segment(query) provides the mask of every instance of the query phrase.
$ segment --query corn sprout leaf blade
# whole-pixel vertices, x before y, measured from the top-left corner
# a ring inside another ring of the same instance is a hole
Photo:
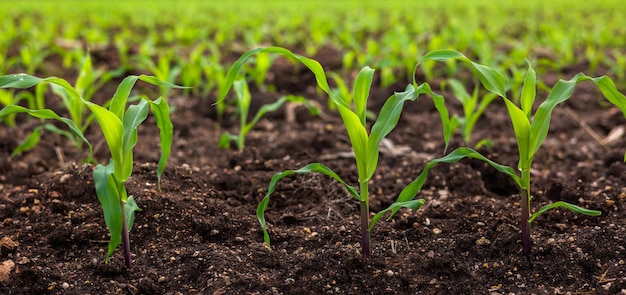
[[[336,180],[345,187],[349,194],[357,200],[361,201],[361,198],[357,192],[356,188],[345,183],[342,178],[325,165],[318,163],[312,163],[296,170],[286,170],[273,175],[269,184],[267,193],[259,204],[256,213],[259,221],[263,230],[264,240],[267,246],[270,247],[270,239],[264,213],[269,203],[271,194],[275,191],[275,187],[279,180],[285,177],[295,174],[305,174],[313,172],[321,173],[330,177]]]
[[[425,82],[419,85],[418,86],[414,81],[413,88],[418,95],[422,94],[426,94],[430,95],[433,100],[435,107],[440,115],[440,119],[442,123],[443,135],[445,147],[444,148],[444,154],[447,150],[449,143],[449,141],[452,136],[452,132],[454,132],[455,122],[451,122],[448,110],[446,106],[444,97],[434,92],[429,84]]]
[[[415,68],[413,76],[415,80],[415,74],[419,65],[425,61],[431,60],[438,61],[445,61],[454,59],[462,61],[471,65],[475,69],[479,76],[479,79],[486,89],[502,97],[506,97],[505,83],[505,79],[503,74],[492,68],[471,61],[464,55],[457,51],[451,50],[437,50],[424,55]]]
[[[129,231],[130,232],[134,224],[135,212],[139,211],[143,211],[142,210],[136,203],[133,196],[132,195],[127,198],[127,200],[124,205],[125,206],[125,210],[127,225],[127,231]]]
[[[75,136],[81,140],[88,145],[90,152],[90,158],[93,153],[92,146],[90,142],[84,137],[84,135],[78,126],[71,120],[67,118],[61,117],[53,111],[49,109],[34,110],[28,109],[24,107],[15,105],[10,105],[0,109],[0,118],[14,114],[19,113],[26,113],[33,117],[41,119],[53,119],[61,122],[67,125],[71,132]]]
[[[120,202],[121,196],[118,195],[117,184],[114,179],[113,175],[115,170],[113,161],[109,161],[109,165],[105,166],[98,164],[95,169],[93,175],[98,199],[103,209],[105,222],[110,233],[110,239],[106,259],[107,262],[114,252],[116,247],[121,243],[121,238],[123,222],[123,215]]]
[[[133,163],[133,149],[138,140],[138,126],[147,118],[148,112],[148,104],[146,100],[142,100],[139,104],[129,106],[124,115],[123,122],[123,137],[121,145],[122,152],[124,156],[121,165],[123,165],[122,172],[121,174],[116,174],[116,176],[120,182],[126,182],[132,173]]]
[[[402,208],[407,208],[413,210],[419,210],[424,203],[425,205],[425,199],[418,199],[402,202],[395,202],[385,209],[375,214],[371,221],[367,230],[371,231],[375,225],[383,216],[391,211],[393,213],[389,215],[388,221],[392,217],[395,212]]]
[[[364,125],[362,125],[358,116],[351,110],[341,105],[337,105],[338,109],[343,121],[349,137],[354,153],[357,165],[359,178],[359,182],[364,182],[369,180],[370,172],[369,163],[377,161],[378,153],[368,154],[368,135]],[[373,155],[376,158],[368,158]]]
[[[376,169],[379,153],[379,146],[381,142],[396,126],[399,120],[404,104],[407,100],[415,101],[417,98],[417,94],[413,86],[409,85],[404,92],[397,92],[386,100],[382,108],[375,123],[373,124],[367,144],[368,169],[366,179],[371,178]]]
[[[160,141],[161,155],[157,167],[157,186],[160,191],[160,186],[162,174],[165,169],[169,156],[171,153],[171,148],[173,140],[173,124],[170,118],[170,107],[166,100],[162,98],[159,98],[154,101],[149,101],[152,113],[155,118],[156,124],[160,131]]]
[[[33,148],[39,143],[40,139],[41,130],[40,128],[36,128],[11,152],[11,156],[13,157],[22,153],[22,152],[31,150]]]
[[[532,109],[533,104],[536,97],[536,73],[527,59],[526,61],[528,65],[528,69],[526,74],[522,88],[521,96],[520,101],[521,99],[521,109],[530,120]]]
[[[586,209],[563,201],[558,201],[541,207],[538,211],[531,215],[530,220],[529,218],[529,223],[533,222],[536,218],[547,211],[558,207],[562,207],[567,209],[573,212],[590,216],[600,216],[602,211]]]
[[[529,119],[523,111],[507,98],[503,98],[509,114],[513,127],[518,147],[520,157],[518,167],[520,169],[524,166],[529,164],[532,159],[530,147],[530,141],[532,134],[531,123]]]
[[[447,155],[443,157],[432,160],[427,163],[423,170],[417,178],[403,189],[396,200],[397,203],[401,203],[411,201],[419,192],[423,186],[427,178],[429,172],[431,168],[440,163],[455,163],[467,157],[482,160],[497,170],[509,176],[521,187],[521,178],[516,174],[514,169],[508,166],[499,164],[489,159],[471,148],[461,147],[454,150]],[[391,213],[390,218],[397,212],[398,208],[394,208]]]
[[[284,48],[278,47],[263,47],[250,50],[243,54],[233,65],[229,71],[228,75],[220,89],[216,105],[223,101],[238,75],[245,62],[252,56],[259,53],[274,53],[297,60],[311,70],[315,77],[317,85],[326,93],[330,96],[331,100],[336,104],[340,104],[349,109],[348,103],[334,92],[330,90],[326,76],[326,75],[320,63],[312,59],[310,59],[294,53]]]
[[[120,176],[125,175],[124,170],[126,169],[123,164],[124,163],[125,155],[123,148],[124,129],[122,121],[118,118],[116,114],[97,104],[89,103],[87,105],[94,115],[97,121],[100,126],[110,151],[116,170],[115,175]]]
[[[25,88],[29,88],[38,84],[44,80],[40,78],[33,76],[25,74],[13,74],[9,75],[0,76],[0,88],[19,88],[23,89]]]
[[[365,126],[366,122],[366,118],[367,102],[373,79],[374,69],[367,67],[362,68],[357,77],[354,83],[353,95],[353,99],[355,110],[355,112],[361,121],[361,125]]]

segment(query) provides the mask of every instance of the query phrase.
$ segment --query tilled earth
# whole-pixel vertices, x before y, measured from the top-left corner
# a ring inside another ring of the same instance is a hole
[[[356,185],[356,169],[346,133],[336,112],[325,110],[321,116],[311,116],[303,106],[290,106],[267,116],[250,133],[243,151],[217,149],[217,141],[224,131],[236,132],[238,124],[227,115],[218,120],[209,99],[184,99],[175,93],[169,102],[177,107],[172,116],[175,130],[173,152],[158,191],[155,170],[159,155],[158,131],[151,117],[140,129],[140,141],[135,151],[135,170],[126,187],[143,210],[136,215],[135,225],[130,234],[133,268],[125,269],[121,247],[108,264],[104,264],[108,235],[94,188],[92,174],[93,166],[80,164],[83,153],[55,134],[45,134],[40,144],[33,150],[11,158],[10,153],[39,121],[19,116],[17,128],[0,127],[0,294],[485,294],[626,294],[626,191],[621,184],[626,180],[626,164],[622,163],[626,144],[622,134],[626,121],[618,109],[608,107],[591,82],[578,85],[572,99],[555,110],[549,134],[533,165],[533,209],[561,199],[583,207],[603,211],[600,217],[589,217],[555,209],[539,217],[532,225],[533,252],[528,260],[522,254],[519,224],[520,208],[518,190],[513,182],[481,162],[473,160],[435,166],[419,196],[427,201],[420,211],[401,210],[391,221],[380,221],[372,233],[373,253],[371,258],[361,257],[358,205],[336,182],[322,175],[290,176],[279,182],[266,213],[272,240],[272,251],[265,246],[255,211],[274,172],[298,168],[314,161],[326,164],[351,183]],[[407,102],[398,127],[391,133],[370,188],[373,213],[389,206],[404,186],[418,176],[427,161],[445,154],[439,118],[430,98],[422,97],[418,102]],[[479,150],[497,162],[516,167],[517,151],[513,131],[502,101],[495,101],[475,128],[474,141],[488,137],[494,144]],[[280,64],[274,68],[270,79],[280,93],[303,94],[326,106],[325,100],[317,95],[312,75]],[[404,89],[404,84],[372,89],[370,109],[377,112],[388,95]],[[105,145],[94,125],[87,135],[96,148],[96,159],[105,164],[109,156]],[[253,109],[280,96],[253,90]],[[451,113],[459,113],[462,108],[447,96]],[[457,133],[448,151],[463,144]],[[544,77],[550,86],[556,81],[554,77]],[[562,74],[568,79],[576,72]]]

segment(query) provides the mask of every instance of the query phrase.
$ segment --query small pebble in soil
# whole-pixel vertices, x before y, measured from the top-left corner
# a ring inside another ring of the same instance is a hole
[[[70,286],[67,282],[63,282],[61,285],[62,288],[64,289],[68,289]]]
[[[574,237],[570,237],[566,240],[569,242],[570,242],[570,243],[575,241],[575,238]]]
[[[433,233],[437,235],[442,233],[442,230],[438,228],[434,228],[432,231]]]
[[[388,270],[386,273],[386,275],[390,277],[394,276],[395,273],[391,270]]]
[[[484,237],[482,237],[475,241],[476,245],[488,245],[490,244],[490,240],[489,240]]]

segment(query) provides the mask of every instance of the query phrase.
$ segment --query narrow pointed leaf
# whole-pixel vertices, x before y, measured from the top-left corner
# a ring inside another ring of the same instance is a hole
[[[270,247],[270,239],[264,214],[269,202],[271,194],[275,191],[275,185],[283,178],[295,174],[305,174],[313,172],[321,173],[330,177],[336,180],[343,185],[351,196],[360,201],[362,199],[357,192],[356,188],[347,184],[334,172],[326,166],[318,163],[313,163],[296,170],[287,170],[273,175],[269,184],[267,193],[259,204],[256,213],[259,221],[263,230],[264,240],[268,248]]]
[[[528,65],[528,68],[522,88],[521,99],[520,97],[522,110],[526,115],[529,120],[531,117],[532,108],[534,101],[536,97],[536,73],[527,59],[526,61]]]
[[[362,68],[357,77],[354,83],[353,100],[355,108],[355,112],[359,118],[363,126],[367,125],[366,124],[366,119],[367,103],[374,73],[374,69],[367,67]]]
[[[106,225],[110,233],[110,239],[106,259],[107,263],[117,246],[121,243],[121,238],[123,219],[122,209],[117,191],[116,183],[113,177],[114,169],[114,162],[111,160],[107,166],[97,165],[93,175],[98,199],[101,204]]]
[[[417,199],[413,200],[404,202],[395,202],[385,209],[381,211],[374,215],[374,216],[370,222],[368,230],[372,231],[375,225],[379,220],[381,218],[387,213],[392,212],[389,217],[388,220],[393,216],[393,212],[397,212],[400,208],[407,208],[413,210],[419,210],[424,203],[425,203],[425,199]]]
[[[531,215],[530,220],[529,218],[529,223],[533,222],[536,218],[547,211],[555,208],[562,207],[567,209],[573,212],[590,216],[601,216],[601,211],[587,209],[562,201],[558,201],[541,207],[538,211]]]

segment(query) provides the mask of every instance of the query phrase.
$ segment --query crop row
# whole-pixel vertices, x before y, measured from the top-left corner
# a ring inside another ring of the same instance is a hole
[[[456,1],[408,4],[404,1],[333,2],[313,1],[292,5],[282,1],[222,3],[153,1],[149,3],[129,3],[91,2],[78,4],[71,2],[41,3],[37,1],[0,4],[0,74],[23,72],[47,76],[60,73],[77,73],[87,52],[98,57],[97,66],[114,77],[129,73],[141,73],[155,76],[170,83],[191,86],[185,93],[194,97],[207,98],[222,84],[233,57],[231,53],[241,53],[252,47],[276,45],[297,50],[314,57],[324,46],[337,49],[342,61],[340,70],[344,72],[357,71],[362,64],[378,68],[383,87],[411,76],[416,57],[431,51],[452,48],[485,65],[497,67],[514,80],[522,80],[525,66],[523,59],[528,58],[536,67],[539,74],[556,72],[569,67],[584,64],[592,75],[599,70],[616,78],[619,86],[626,81],[626,40],[617,37],[626,34],[621,2],[613,0],[595,1],[593,11],[570,1],[511,1],[496,4],[488,1]],[[259,86],[272,63],[270,59],[255,63]],[[420,68],[429,80],[440,74],[430,62]],[[446,75],[454,75],[459,68],[451,61],[444,66]]]
[[[528,60],[521,84],[509,84],[503,72],[493,67],[474,62],[458,51],[446,50],[434,51],[424,55],[413,67],[412,81],[405,89],[390,96],[376,115],[366,109],[375,70],[366,66],[360,70],[353,84],[352,90],[336,91],[329,86],[328,75],[318,61],[296,54],[282,47],[267,47],[249,50],[239,58],[228,72],[221,87],[216,104],[222,106],[231,87],[235,87],[241,123],[240,135],[228,135],[219,143],[224,145],[234,139],[239,149],[243,149],[246,133],[264,113],[279,108],[282,103],[292,101],[305,103],[312,109],[316,108],[303,97],[287,96],[270,105],[263,107],[250,123],[245,122],[251,98],[246,84],[255,79],[241,78],[240,71],[249,69],[247,61],[259,56],[282,55],[309,69],[315,76],[317,85],[329,98],[329,104],[333,106],[341,117],[350,140],[356,161],[358,186],[352,186],[328,167],[320,163],[312,163],[298,169],[279,172],[272,177],[265,196],[258,206],[257,216],[263,230],[265,243],[270,248],[270,238],[264,214],[278,180],[293,174],[321,173],[337,180],[360,205],[362,251],[365,257],[370,257],[370,237],[372,229],[381,218],[390,218],[401,208],[417,210],[426,202],[422,199],[416,199],[432,167],[441,163],[453,163],[469,157],[483,161],[495,169],[511,177],[520,189],[521,211],[520,229],[522,233],[523,254],[528,257],[531,252],[530,225],[542,214],[549,210],[560,207],[585,215],[596,216],[602,212],[559,201],[546,205],[533,212],[531,204],[531,169],[533,161],[548,133],[553,109],[570,98],[577,83],[587,81],[595,84],[607,100],[626,114],[626,97],[618,91],[613,81],[606,76],[592,77],[580,73],[568,80],[560,80],[550,89],[546,99],[534,110],[539,81],[536,73]],[[170,106],[164,96],[153,100],[144,96],[135,97],[131,95],[132,88],[138,80],[161,87],[163,95],[167,94],[166,88],[182,88],[153,76],[139,75],[124,78],[111,99],[101,105],[90,101],[87,93],[93,93],[93,68],[84,66],[74,86],[62,78],[41,78],[25,74],[0,75],[0,88],[19,89],[35,87],[34,101],[39,101],[26,107],[12,102],[0,110],[0,118],[11,124],[10,117],[20,113],[26,113],[41,120],[41,124],[19,148],[23,151],[37,143],[40,131],[49,130],[68,137],[79,147],[87,144],[89,151],[85,161],[94,162],[91,145],[84,135],[85,130],[96,120],[101,130],[112,158],[107,165],[97,165],[93,172],[96,192],[103,209],[105,221],[111,235],[107,256],[107,261],[119,245],[123,245],[127,267],[131,266],[129,232],[133,224],[135,212],[140,210],[133,198],[126,193],[125,183],[131,176],[133,165],[133,149],[138,139],[137,128],[146,120],[150,109],[160,130],[161,157],[156,170],[159,182],[169,156],[173,139],[173,128],[170,118]],[[379,147],[384,138],[395,128],[406,102],[414,101],[423,95],[430,95],[441,118],[445,148],[443,157],[429,161],[419,175],[399,193],[396,201],[370,218],[369,205],[369,185],[378,165]],[[519,154],[518,166],[514,168],[499,164],[469,147],[461,147],[447,153],[448,142],[456,129],[460,129],[467,140],[471,137],[473,124],[496,98],[503,99],[512,123]],[[417,83],[416,71],[429,62],[449,62],[456,61],[459,66],[470,70],[477,79],[476,90],[470,95],[457,84],[456,97],[463,105],[464,114],[450,116],[445,99],[427,82]],[[61,99],[70,118],[63,117],[46,107],[43,91],[49,86]],[[68,132],[45,122],[48,118],[67,124]],[[517,99],[510,98],[512,93],[518,93]],[[367,121],[376,120],[369,126]]]

